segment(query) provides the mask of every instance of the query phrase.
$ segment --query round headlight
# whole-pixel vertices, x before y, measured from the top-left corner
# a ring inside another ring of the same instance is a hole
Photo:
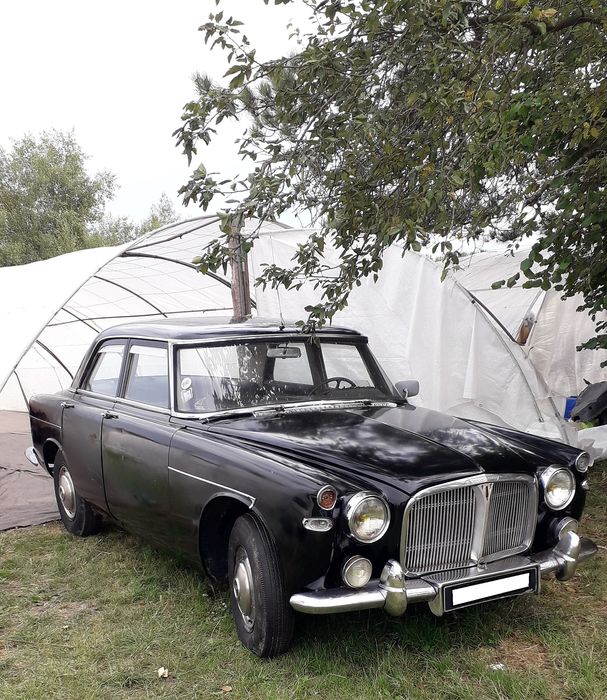
[[[583,473],[587,471],[590,466],[592,466],[592,459],[588,453],[584,451],[580,453],[577,457],[575,461],[575,467],[578,471]]]
[[[360,492],[349,499],[346,507],[345,513],[352,536],[359,541],[365,543],[371,543],[380,539],[389,527],[390,517],[389,509],[384,499],[369,492]]]
[[[541,474],[541,481],[544,491],[544,499],[549,508],[556,510],[562,509],[569,505],[575,494],[575,480],[573,475],[569,469],[556,467],[549,467]]]

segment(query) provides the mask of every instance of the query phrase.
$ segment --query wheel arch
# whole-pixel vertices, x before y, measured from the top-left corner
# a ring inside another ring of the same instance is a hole
[[[204,507],[200,516],[198,531],[198,541],[199,553],[202,565],[208,576],[215,580],[222,581],[226,579],[228,570],[228,544],[231,531],[237,519],[244,514],[252,512],[259,518],[258,514],[253,510],[253,501],[237,494],[220,492],[211,498]]]
[[[48,438],[45,442],[42,449],[42,454],[45,467],[50,474],[52,474],[55,460],[57,455],[62,449],[62,448],[59,442],[53,438]]]

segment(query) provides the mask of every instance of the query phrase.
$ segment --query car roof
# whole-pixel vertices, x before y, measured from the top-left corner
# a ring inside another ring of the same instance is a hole
[[[289,335],[302,334],[302,330],[293,323],[285,323],[275,319],[256,318],[240,322],[231,322],[230,317],[208,316],[192,316],[190,317],[169,318],[143,322],[133,322],[114,326],[105,330],[100,334],[98,338],[125,337],[130,337],[169,340],[203,340],[215,337],[222,337],[250,335],[281,334]],[[351,329],[332,326],[328,326],[316,330],[319,335],[344,335],[349,337],[364,338],[359,332]]]

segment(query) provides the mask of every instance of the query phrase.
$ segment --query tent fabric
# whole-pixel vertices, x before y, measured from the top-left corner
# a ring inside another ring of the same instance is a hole
[[[0,268],[0,293],[4,301],[0,310],[0,323],[5,330],[0,362],[0,410],[26,410],[26,399],[34,393],[53,393],[70,384],[86,349],[99,331],[116,324],[132,320],[198,313],[202,315],[230,315],[232,310],[230,281],[223,274],[201,275],[191,261],[203,248],[220,235],[218,216],[206,216],[170,225],[123,246],[85,250],[22,266]],[[266,223],[263,230],[283,230],[282,224]],[[257,222],[247,222],[247,228],[255,228]]]
[[[410,253],[403,256],[403,250],[393,245],[384,255],[382,273],[377,285],[370,279],[361,280],[361,286],[354,288],[347,309],[337,314],[333,323],[358,328],[369,337],[374,352],[393,381],[414,378],[420,380],[420,395],[414,400],[418,404],[466,417],[498,423],[561,440],[567,440],[562,423],[541,379],[519,346],[512,342],[471,297],[452,275],[441,284],[442,268],[425,257]],[[287,266],[299,245],[304,243],[310,231],[277,231],[262,235],[251,252],[253,274],[258,275],[267,260]],[[298,290],[279,293],[275,290],[257,296],[257,312],[265,317],[306,318],[305,306],[314,302],[317,294],[310,282]],[[326,263],[336,263],[335,253],[329,250],[326,254]]]
[[[547,292],[536,289],[523,289],[521,281],[511,288],[491,289],[492,283],[510,277],[520,270],[520,264],[527,256],[530,249],[520,249],[513,253],[478,253],[461,261],[460,269],[455,272],[455,278],[492,313],[494,322],[503,325],[515,339],[526,316],[533,314],[534,320],[530,335],[522,348],[538,374],[545,383],[548,394],[553,397],[560,409],[564,407],[566,397],[578,395],[585,386],[585,382],[593,383],[607,379],[607,368],[601,367],[602,362],[607,362],[607,350],[589,350],[577,351],[577,346],[595,335],[595,323],[588,313],[577,311],[583,300],[580,294],[564,300],[554,289]],[[598,316],[596,321],[607,318],[605,313]]]
[[[0,531],[12,528],[44,523],[59,518],[54,493],[52,480],[46,471],[29,463],[24,455],[24,451],[31,443],[28,415],[24,413],[15,413],[0,411]]]

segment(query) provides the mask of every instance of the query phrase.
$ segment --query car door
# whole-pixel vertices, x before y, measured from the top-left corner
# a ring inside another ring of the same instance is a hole
[[[127,344],[124,339],[110,339],[101,344],[92,355],[81,381],[71,400],[63,401],[62,424],[62,448],[78,493],[86,500],[103,510],[107,509],[102,476],[101,445],[102,426],[105,414],[112,409],[119,389],[123,361]]]
[[[128,529],[164,544],[170,543],[169,524],[168,457],[171,438],[178,428],[170,423],[168,349],[166,343],[152,341],[132,340],[128,348],[122,387],[111,414],[104,419],[102,435],[102,458],[105,493],[110,513]]]

